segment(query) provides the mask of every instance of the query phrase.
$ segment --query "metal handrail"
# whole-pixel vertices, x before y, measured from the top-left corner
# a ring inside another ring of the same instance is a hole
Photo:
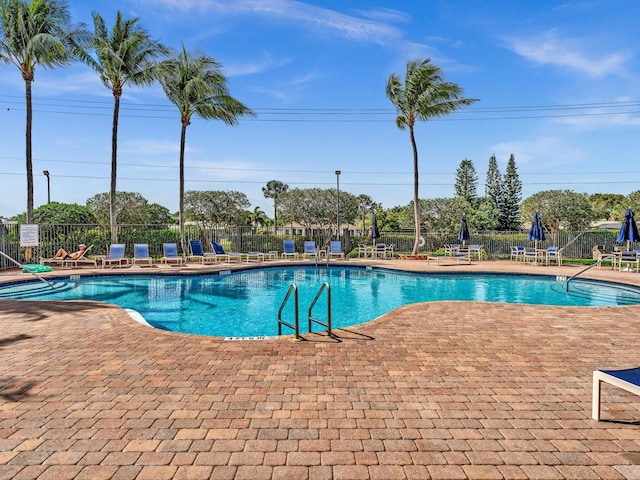
[[[36,277],[39,280],[47,284],[49,287],[54,288],[54,285],[49,281],[45,279],[27,267],[26,267],[11,257],[5,254],[4,252],[0,251],[0,255],[12,262],[22,269],[26,270],[26,272],[30,273]]]
[[[614,260],[615,262],[616,256],[612,254],[610,255],[606,255],[601,257],[594,263],[588,266],[582,270],[568,278],[566,281],[566,290],[568,293],[569,287],[569,285],[570,281],[587,271],[596,266],[601,265],[602,261],[608,259]]]
[[[309,308],[308,313],[308,322],[309,334],[312,330],[312,325],[314,322],[322,326],[327,328],[327,334],[332,337],[332,325],[331,302],[331,291],[330,286],[328,282],[324,282],[317,293]],[[313,317],[312,312],[313,308],[319,299],[324,290],[328,291],[327,292],[327,323]]]
[[[278,314],[278,336],[282,335],[282,324],[294,330],[296,340],[300,340],[299,329],[299,311],[298,290],[296,284],[291,284],[283,301],[280,307]],[[294,293],[294,304],[295,320],[295,324],[293,325],[287,322],[282,319],[282,313],[287,302],[292,292]]]

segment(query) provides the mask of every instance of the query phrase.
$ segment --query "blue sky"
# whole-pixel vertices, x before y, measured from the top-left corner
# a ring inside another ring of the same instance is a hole
[[[640,3],[634,0],[602,1],[430,1],[157,0],[74,0],[69,3],[74,22],[83,21],[92,29],[91,11],[98,10],[110,27],[119,9],[125,17],[138,16],[150,33],[169,47],[198,48],[221,62],[233,96],[255,110],[258,116],[232,128],[219,122],[194,119],[187,133],[186,190],[242,190],[253,204],[272,216],[272,202],[263,197],[261,189],[272,178],[296,188],[334,188],[340,170],[340,189],[358,195],[367,194],[387,208],[408,203],[412,198],[412,155],[408,133],[395,127],[395,112],[385,93],[385,82],[392,72],[404,77],[406,60],[430,57],[444,72],[446,79],[462,86],[466,97],[481,99],[475,105],[441,120],[419,123],[416,128],[422,198],[453,197],[456,168],[464,158],[472,159],[479,177],[479,190],[482,194],[489,156],[495,154],[502,172],[511,153],[515,155],[525,197],[542,190],[566,188],[579,192],[627,194],[638,189],[640,67],[636,32]],[[91,195],[109,191],[112,96],[88,67],[77,65],[52,71],[37,68],[33,91],[34,101],[33,152],[36,207],[47,202],[47,183],[42,171],[50,171],[52,201],[84,204]],[[157,84],[146,89],[125,89],[120,117],[118,191],[137,191],[149,200],[177,212],[180,118]],[[0,64],[0,215],[7,217],[26,210],[26,186],[24,152],[24,84],[15,66]]]

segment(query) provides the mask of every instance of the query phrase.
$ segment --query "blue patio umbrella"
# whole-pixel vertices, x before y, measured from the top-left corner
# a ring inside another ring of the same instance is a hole
[[[631,208],[629,207],[626,212],[616,242],[619,243],[627,242],[627,249],[628,251],[630,242],[635,242],[640,241],[640,236],[636,222],[634,218],[634,214]]]
[[[464,244],[469,241],[470,241],[470,234],[468,228],[466,214],[463,214],[460,227],[458,234],[458,240]]]
[[[545,240],[545,237],[539,211],[536,211],[533,218],[531,227],[529,232],[528,239],[530,241],[534,241],[535,248],[537,246],[537,241],[541,241]]]
[[[375,244],[375,240],[380,237],[380,233],[379,232],[377,222],[377,215],[374,215],[373,218],[372,222],[371,237]]]

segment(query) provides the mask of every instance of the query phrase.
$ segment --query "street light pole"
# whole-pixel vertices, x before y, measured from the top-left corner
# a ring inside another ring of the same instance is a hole
[[[47,199],[48,199],[47,203],[50,204],[50,179],[49,172],[48,170],[44,170],[43,173],[46,176],[47,180]]]
[[[339,177],[341,173],[340,169],[335,171],[337,183],[337,218],[336,225],[337,237],[339,240],[340,236],[340,198],[339,181]]]

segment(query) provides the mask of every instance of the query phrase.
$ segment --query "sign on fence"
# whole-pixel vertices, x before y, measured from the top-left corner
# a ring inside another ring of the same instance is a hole
[[[39,239],[38,230],[38,224],[24,224],[20,226],[20,247],[33,247],[38,246],[38,237]]]

